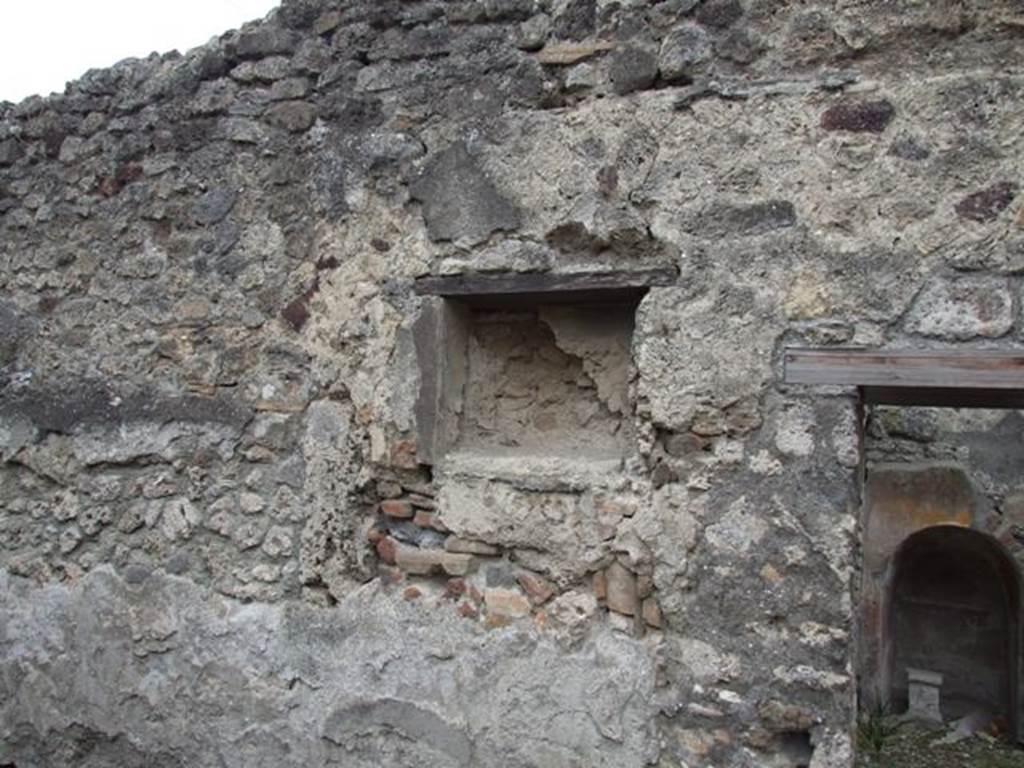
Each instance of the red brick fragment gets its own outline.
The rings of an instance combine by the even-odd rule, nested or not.
[[[410,585],[403,592],[403,598],[408,601],[416,600],[424,594],[418,587]]]
[[[421,510],[417,510],[414,515],[413,522],[418,526],[431,529],[443,533],[448,533],[449,529],[441,522],[437,515]]]
[[[460,578],[454,578],[447,581],[445,587],[445,597],[455,600],[463,596],[467,590],[467,586],[465,580]]]
[[[892,119],[896,110],[888,100],[878,100],[865,102],[839,104],[826,110],[822,115],[820,124],[823,129],[831,131],[867,132],[882,133]]]
[[[397,545],[395,541],[389,537],[385,536],[375,542],[375,549],[381,560],[390,565],[396,565]]]
[[[520,586],[526,593],[533,605],[541,605],[551,598],[554,594],[554,589],[550,583],[545,579],[535,574],[528,571],[520,571],[515,575]]]
[[[387,499],[379,503],[380,512],[390,517],[404,519],[412,518],[414,513],[411,505],[406,501],[398,499]]]

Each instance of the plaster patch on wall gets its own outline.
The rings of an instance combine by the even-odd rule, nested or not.
[[[769,527],[763,516],[751,511],[746,497],[741,497],[728,506],[728,510],[718,523],[707,527],[705,531],[705,538],[710,545],[716,548],[741,553],[747,552],[765,536]]]
[[[457,446],[460,451],[516,452],[530,455],[571,454],[597,458],[621,455],[628,450],[629,425],[624,413],[626,409],[631,311],[617,308],[542,307],[536,310],[477,310],[472,313],[467,355],[468,377]]]

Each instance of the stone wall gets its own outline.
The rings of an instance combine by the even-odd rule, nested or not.
[[[523,0],[388,2],[287,0],[274,14],[197,49],[91,71],[60,95],[0,106],[0,762],[24,765],[843,766],[850,761],[856,692],[857,418],[850,392],[789,389],[779,381],[785,344],[1013,346],[1019,337],[1024,235],[1018,191],[1024,22],[1015,3]],[[429,312],[466,313],[459,301],[419,295],[414,281],[427,275],[640,272],[657,267],[675,276],[624,310],[629,342],[545,299],[517,308],[519,324],[477,324],[474,344],[500,328],[522,336],[476,350],[437,393],[416,339]],[[434,451],[417,412],[426,390],[446,400],[456,450]],[[502,405],[525,394],[529,428]],[[572,439],[545,439],[566,418]]]

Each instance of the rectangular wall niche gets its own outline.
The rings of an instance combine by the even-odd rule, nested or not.
[[[632,444],[632,418],[628,395],[635,309],[649,286],[675,280],[671,271],[557,275],[464,276],[420,279],[417,292],[430,296],[414,328],[421,381],[417,410],[420,461],[433,464],[448,455],[547,457],[556,456],[584,461],[622,457]]]

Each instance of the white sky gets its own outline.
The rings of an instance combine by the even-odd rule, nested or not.
[[[0,100],[17,102],[30,95],[64,91],[65,82],[79,78],[89,68],[106,68],[128,57],[145,57],[155,50],[162,53],[175,49],[183,53],[230,29],[237,29],[246,21],[261,18],[278,4],[278,0],[0,0]]]

